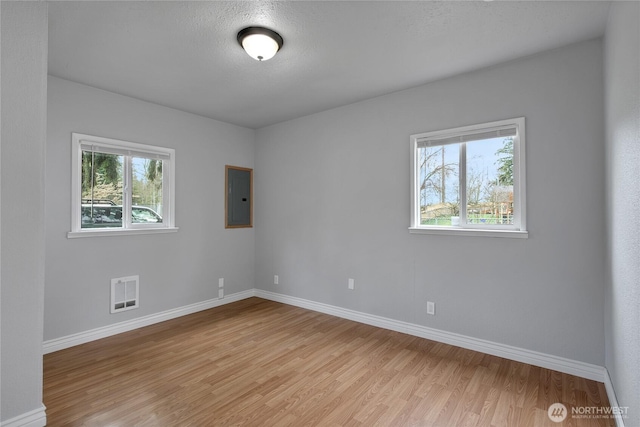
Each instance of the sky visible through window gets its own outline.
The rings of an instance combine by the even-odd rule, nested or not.
[[[132,160],[132,165],[133,169],[134,179],[142,182],[146,181],[146,171],[149,163],[149,159],[133,157]]]

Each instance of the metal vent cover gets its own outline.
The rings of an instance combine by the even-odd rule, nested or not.
[[[110,312],[114,313],[139,308],[139,276],[131,276],[119,278],[115,278],[111,280],[111,297]]]

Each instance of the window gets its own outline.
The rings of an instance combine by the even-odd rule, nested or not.
[[[411,223],[410,232],[428,234],[447,234],[516,237],[527,237],[525,214],[525,118],[516,118],[507,120],[419,134],[411,136]]]
[[[174,225],[174,150],[112,139],[72,133],[72,227],[68,237],[141,233],[165,232],[177,230]]]

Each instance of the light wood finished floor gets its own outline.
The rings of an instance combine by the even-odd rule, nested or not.
[[[44,357],[44,396],[49,426],[313,426],[614,426],[613,419],[578,419],[571,416],[559,425],[550,421],[546,412],[550,404],[561,401],[568,408],[582,406],[609,406],[604,384],[557,372],[261,299],[251,298],[245,300],[49,354]]]

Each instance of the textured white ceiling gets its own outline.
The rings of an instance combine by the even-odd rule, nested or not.
[[[443,1],[278,1],[212,2],[132,1],[122,2],[63,1],[49,3],[49,71],[51,75],[223,121],[256,128],[429,82],[438,79],[603,35],[610,3],[597,1],[467,1],[463,2]],[[261,63],[250,58],[237,43],[236,34],[240,29],[254,25],[268,26],[284,37],[284,47],[273,59]]]

